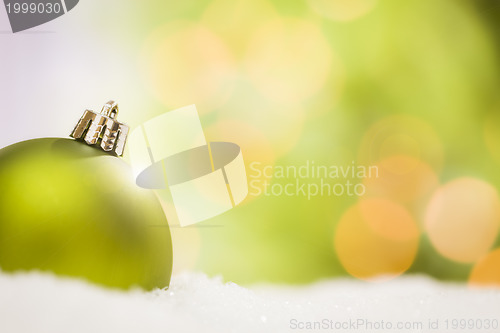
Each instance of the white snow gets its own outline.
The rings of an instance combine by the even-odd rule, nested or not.
[[[244,288],[232,283],[224,283],[221,278],[210,278],[200,273],[186,273],[174,276],[169,289],[145,292],[138,289],[125,292],[103,288],[83,281],[34,272],[14,274],[0,273],[0,332],[11,333],[22,332],[53,333],[104,332],[108,333],[200,332],[310,332],[314,331],[329,332],[446,332],[446,319],[450,332],[500,332],[500,328],[483,329],[489,323],[494,326],[495,320],[500,321],[500,289],[471,289],[463,285],[436,282],[426,277],[405,276],[387,282],[369,283],[351,280],[330,280],[307,286],[283,286],[269,285]],[[429,329],[429,319],[434,325],[439,324],[439,329]],[[408,325],[413,327],[398,329],[397,325]],[[460,324],[472,325],[460,330]],[[458,329],[451,329],[453,324],[457,324]]]

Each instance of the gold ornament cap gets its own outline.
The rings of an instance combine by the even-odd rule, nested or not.
[[[118,122],[116,119],[119,110],[118,105],[115,101],[110,101],[104,105],[100,113],[97,113],[91,110],[85,110],[85,111],[70,135],[72,138],[84,140],[89,145],[99,145],[101,149],[107,152],[113,153],[118,156],[122,156],[126,142],[129,129],[128,125]]]

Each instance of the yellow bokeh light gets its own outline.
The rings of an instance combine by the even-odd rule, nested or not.
[[[286,106],[263,99],[258,98],[255,93],[249,92],[243,92],[235,96],[235,103],[229,102],[217,112],[221,119],[233,119],[250,125],[264,134],[268,140],[274,151],[276,157],[281,157],[290,151],[297,143],[301,135],[305,120],[305,109],[297,105]]]
[[[370,127],[363,137],[359,150],[358,159],[362,164],[374,164],[384,159],[397,155],[405,155],[424,162],[431,166],[434,170],[439,170],[443,162],[443,147],[440,139],[434,130],[430,125],[416,117],[405,115],[396,115],[382,119]]]
[[[335,233],[334,244],[336,252],[344,268],[354,277],[369,280],[381,277],[394,277],[403,273],[410,267],[414,260],[418,249],[419,234],[416,223],[408,212],[401,206],[387,200],[367,199],[348,209],[339,222]]]
[[[196,104],[201,114],[208,112],[225,103],[229,98],[233,88],[236,72],[233,56],[226,44],[215,34],[205,27],[196,23],[186,22],[175,22],[162,27],[153,32],[146,42],[143,52],[141,66],[146,83],[157,98],[168,108],[175,108],[190,104]]]
[[[472,178],[459,178],[440,187],[433,195],[426,210],[425,227],[431,242],[438,252],[445,257],[458,262],[469,263],[474,262],[487,253],[496,239],[500,225],[500,203],[497,191],[494,187],[484,181]]]
[[[335,21],[349,21],[354,20],[363,16],[370,12],[374,8],[377,3],[377,0],[307,0],[311,8],[318,14]]]
[[[385,159],[376,165],[378,169],[378,175],[374,173],[372,177],[368,177],[363,180],[366,189],[365,198],[377,197],[388,198],[405,206],[413,212],[418,212],[424,209],[430,196],[439,185],[438,177],[431,167],[427,164],[413,157],[404,155],[397,155]]]
[[[328,42],[318,26],[310,21],[295,19],[276,19],[261,25],[256,29],[250,41],[245,61],[245,68],[249,79],[263,96],[277,102],[285,104],[292,104],[301,102],[319,92],[328,79],[335,81],[340,81],[341,74],[339,64]]]
[[[419,229],[415,221],[406,209],[399,205],[387,199],[370,199],[368,200],[363,200],[359,202],[359,210],[364,220],[371,228],[375,233],[385,238],[396,241],[410,241],[419,235]]]
[[[267,137],[258,129],[250,124],[235,120],[225,120],[219,121],[209,126],[205,127],[204,131],[208,142],[209,141],[237,142],[241,149],[247,173],[247,177],[249,182],[249,194],[243,203],[247,203],[257,197],[253,194],[257,192],[256,188],[260,189],[262,193],[265,189],[265,182],[271,183],[272,175],[263,172],[263,167],[269,166],[273,166],[275,162],[276,156],[272,147]],[[252,171],[256,169],[261,172],[260,176]]]
[[[387,137],[382,143],[380,149],[380,157],[383,159],[389,158],[395,155],[407,155],[416,157],[421,156],[420,147],[418,143],[415,139],[410,136],[401,134],[397,134]],[[412,164],[406,164],[407,168],[404,168],[403,165],[400,165],[396,168],[391,170],[391,171],[399,173],[399,172],[404,173],[409,172],[416,165]]]
[[[244,0],[215,0],[210,2],[201,19],[201,22],[209,27],[225,40],[228,44],[238,56],[243,56],[246,50],[249,39],[257,26],[278,17],[276,10],[267,0],[254,0],[250,1]]]
[[[469,277],[469,284],[473,286],[491,286],[500,287],[500,249],[497,249],[487,254],[484,258],[483,256],[475,265]]]
[[[186,271],[193,271],[195,268],[200,255],[201,243],[201,238],[199,230],[195,227],[192,226],[183,228],[176,226],[171,228],[171,232],[173,252],[173,266],[172,273],[177,274]]]

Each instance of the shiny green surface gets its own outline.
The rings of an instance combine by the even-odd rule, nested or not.
[[[50,271],[60,275],[79,277],[108,286],[123,288],[137,285],[147,289],[169,286],[172,266],[172,249],[170,233],[164,213],[154,194],[135,185],[128,166],[120,158],[114,157],[82,143],[68,139],[47,138],[25,141],[0,150],[0,266],[3,271],[35,270]]]

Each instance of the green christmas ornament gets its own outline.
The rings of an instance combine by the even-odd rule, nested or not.
[[[108,103],[100,115],[87,110],[74,131],[72,136],[84,138],[89,145],[74,139],[48,138],[25,141],[0,149],[0,269],[7,272],[33,270],[50,271],[63,276],[82,277],[90,281],[108,286],[123,288],[138,286],[148,289],[169,286],[172,267],[172,249],[170,232],[164,212],[154,193],[136,186],[127,164],[109,151],[121,156],[128,128],[115,120],[118,109],[115,103]],[[102,149],[90,146],[100,144]]]

